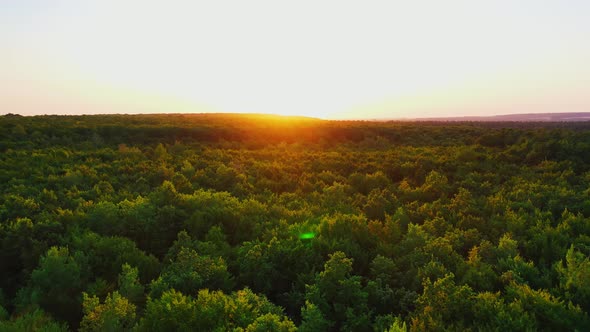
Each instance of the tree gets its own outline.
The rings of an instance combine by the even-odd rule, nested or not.
[[[247,332],[266,332],[270,331],[283,332],[294,332],[298,330],[292,321],[285,317],[281,317],[278,315],[272,313],[268,313],[263,315],[256,318],[254,322],[247,326],[245,330]]]
[[[195,321],[197,314],[197,310],[195,302],[191,298],[186,296],[181,293],[174,290],[163,292],[162,296],[156,299],[149,299],[147,304],[146,311],[138,326],[138,331],[190,331],[192,326],[199,326],[204,329],[209,327],[202,322]]]
[[[529,285],[513,282],[506,287],[506,297],[514,302],[520,303],[525,311],[535,318],[537,324],[537,328],[545,328],[551,330],[561,331],[570,330],[579,330],[581,331],[590,329],[590,321],[586,312],[584,312],[578,307],[570,303],[566,304],[561,300],[553,296],[548,292],[544,290],[534,290]]]
[[[149,299],[145,314],[138,326],[138,331],[190,331],[197,327],[201,330],[211,331],[245,330],[249,331],[270,330],[274,327],[276,331],[293,331],[295,326],[283,313],[281,309],[268,301],[264,296],[255,295],[249,288],[227,295],[220,291],[210,291],[205,289],[199,291],[196,299],[173,290],[166,291],[158,299]]]
[[[502,298],[500,292],[495,293],[487,292],[476,294],[473,309],[475,321],[478,328],[482,330],[513,331],[532,331],[538,329],[537,322],[523,307],[519,301],[507,302]]]
[[[142,302],[145,296],[144,292],[144,288],[141,284],[139,280],[138,273],[138,269],[130,266],[129,264],[123,264],[121,272],[118,279],[119,293],[126,298],[132,303],[136,305]]]
[[[385,331],[388,332],[407,332],[407,327],[406,322],[404,322],[401,318],[397,317],[396,317],[394,321],[390,327]]]
[[[159,143],[154,150],[154,156],[156,160],[161,161],[165,161],[170,158],[166,149],[163,145],[162,143]]]
[[[83,292],[83,308],[84,314],[80,326],[80,331],[128,331],[135,325],[136,317],[136,308],[134,304],[130,303],[128,299],[122,296],[116,291],[107,296],[103,304],[99,300],[96,296],[90,296]]]
[[[75,258],[70,256],[68,248],[62,247],[52,247],[48,251],[40,260],[39,267],[32,272],[29,287],[21,292],[21,305],[27,303],[39,305],[44,310],[60,320],[64,320],[74,325],[78,322],[81,316],[80,303],[81,305],[81,291],[84,285],[84,267],[79,262],[82,257]]]
[[[152,283],[151,297],[157,297],[164,291],[168,289],[175,289],[187,294],[196,294],[200,289],[205,288],[216,290],[227,290],[231,289],[233,283],[232,278],[227,270],[227,266],[224,260],[220,257],[213,258],[208,256],[202,256],[192,249],[182,248],[173,261],[169,265],[165,266],[159,278]]]
[[[93,276],[102,278],[111,283],[115,283],[123,265],[128,264],[138,268],[138,274],[140,278],[144,283],[156,277],[160,269],[160,263],[153,255],[149,255],[137,248],[136,243],[126,238],[118,236],[101,236],[95,233],[90,232],[86,232],[82,234],[76,234],[72,236],[71,247],[74,252],[87,257],[88,264]]]
[[[573,244],[567,252],[564,263],[563,259],[555,268],[559,276],[560,284],[560,288],[565,298],[581,306],[584,311],[586,312],[590,311],[590,259],[580,252],[575,250]]]
[[[69,330],[66,325],[55,321],[51,317],[41,310],[39,309],[24,314],[12,320],[4,320],[0,319],[0,331],[12,332],[25,331],[56,332],[65,332]]]
[[[368,294],[363,290],[360,276],[351,276],[352,268],[352,259],[347,258],[345,254],[341,252],[334,252],[329,258],[324,266],[324,270],[316,276],[315,284],[309,285],[306,290],[306,300],[317,306],[322,313],[328,320],[328,324],[333,324],[334,328],[338,330],[357,330],[370,327],[371,311],[367,305]]]
[[[334,323],[326,319],[321,311],[317,306],[310,302],[306,300],[305,306],[301,308],[302,323],[299,328],[299,332],[328,331]]]
[[[454,274],[447,274],[447,275],[433,282],[429,279],[424,280],[423,285],[424,289],[423,293],[417,300],[417,309],[412,320],[411,331],[434,331],[448,328],[455,329],[463,329],[467,326],[472,325],[473,313],[472,314],[473,296],[473,291],[467,286],[459,286],[454,283]]]

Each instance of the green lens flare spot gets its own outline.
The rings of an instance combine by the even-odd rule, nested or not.
[[[304,233],[300,234],[299,238],[303,240],[307,239],[311,239],[315,237],[315,233],[311,232],[306,232],[308,233]]]

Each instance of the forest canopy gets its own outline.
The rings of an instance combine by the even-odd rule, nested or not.
[[[0,116],[0,330],[163,331],[217,330],[260,331],[385,331],[590,330],[590,123],[527,123],[326,121],[302,117],[220,114],[41,116],[27,117],[12,115]]]

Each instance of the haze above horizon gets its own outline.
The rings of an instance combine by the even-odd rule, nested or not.
[[[0,14],[0,113],[52,114],[226,112],[233,113],[265,113],[317,117],[326,119],[483,116],[503,114],[590,111],[590,2],[584,1],[412,1],[299,1],[290,3],[273,1],[169,1],[165,2],[127,1],[57,1],[7,0]]]

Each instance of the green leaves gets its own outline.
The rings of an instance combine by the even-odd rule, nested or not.
[[[294,331],[296,326],[282,312],[282,310],[271,303],[263,296],[256,295],[247,289],[227,295],[220,291],[199,290],[196,299],[173,290],[164,292],[160,298],[148,300],[146,311],[138,326],[138,331],[188,331],[197,327],[202,330],[211,331],[226,331],[240,328],[249,331]]]
[[[128,299],[122,296],[118,292],[114,292],[106,297],[104,303],[100,303],[98,298],[94,296],[89,296],[84,292],[83,304],[84,316],[81,322],[79,331],[89,332],[94,331],[98,332],[101,331],[128,331],[135,325],[136,317],[136,308],[134,304],[130,303]]]
[[[423,285],[424,289],[423,294],[417,299],[417,310],[413,319],[411,329],[414,330],[438,330],[444,327],[451,327],[454,329],[459,329],[472,323],[473,290],[467,286],[460,286],[455,283],[453,274],[446,274],[448,275],[434,281],[426,279]]]
[[[574,249],[573,244],[567,252],[565,260],[556,265],[556,270],[559,276],[560,282],[560,288],[563,293],[565,298],[582,307],[585,312],[590,311],[590,259],[585,255]]]
[[[143,301],[144,297],[144,286],[140,283],[138,275],[138,269],[132,267],[128,264],[124,264],[120,275],[118,279],[119,291],[121,295],[130,300],[130,302],[137,305]]]
[[[51,332],[65,332],[69,331],[66,325],[55,321],[51,317],[41,310],[37,309],[19,316],[12,320],[4,320],[0,319],[0,331],[13,332],[28,331]]]
[[[343,252],[334,252],[324,266],[324,270],[317,275],[314,284],[306,286],[306,309],[301,313],[307,315],[309,321],[304,320],[304,324],[310,328],[320,326],[332,326],[336,329],[351,330],[357,330],[362,327],[366,327],[370,324],[372,312],[367,305],[368,295],[362,286],[360,277],[351,275],[352,269],[352,261]],[[318,309],[321,313],[316,312]]]
[[[162,291],[169,289],[175,289],[185,294],[195,294],[201,289],[205,288],[215,290],[230,290],[233,283],[231,275],[228,273],[226,263],[222,258],[218,257],[201,256],[191,249],[185,248],[181,248],[173,261],[164,268],[160,276],[153,284],[151,295],[154,298],[158,298]]]
[[[83,272],[84,268],[83,257],[72,257],[68,249],[64,247],[52,247],[48,251],[40,260],[39,267],[32,272],[29,287],[21,292],[21,305],[37,305],[58,319],[67,321],[71,323],[76,323],[81,316],[81,292],[85,282]]]

